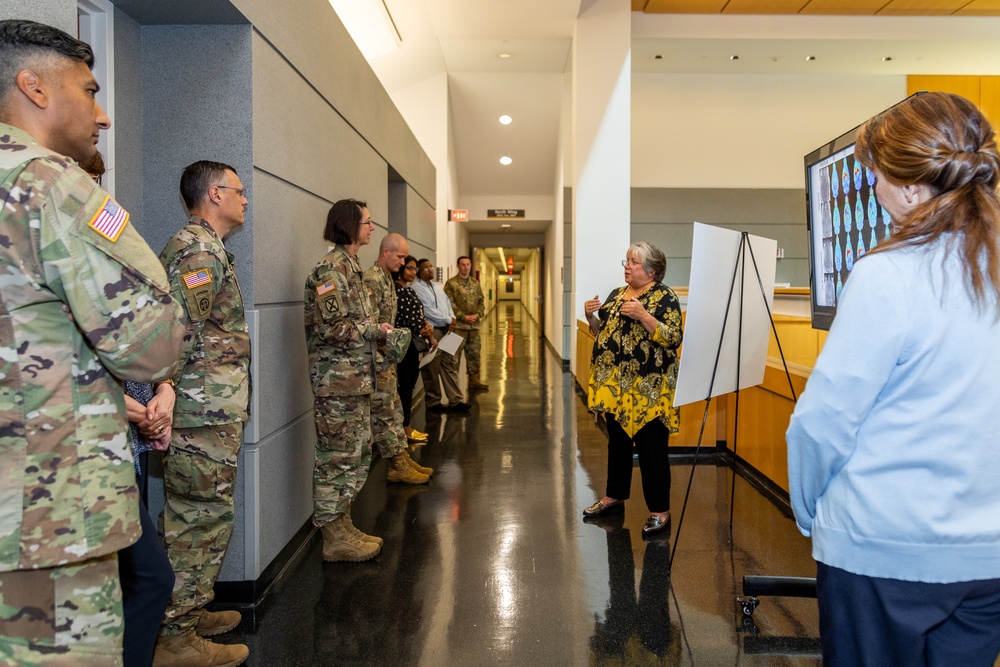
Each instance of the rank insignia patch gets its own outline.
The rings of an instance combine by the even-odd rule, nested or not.
[[[105,238],[116,243],[121,233],[128,224],[129,214],[108,195],[105,199],[101,207],[88,224],[92,229]]]

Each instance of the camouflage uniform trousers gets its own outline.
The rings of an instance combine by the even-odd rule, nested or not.
[[[122,652],[124,625],[121,588],[119,583],[117,552],[103,556],[61,567],[0,573],[0,664],[5,665],[57,667],[118,666],[123,664]]]
[[[383,459],[393,458],[402,452],[406,447],[407,440],[403,427],[402,405],[397,389],[397,375],[396,366],[378,374],[376,380],[376,388],[371,397],[372,437]]]
[[[462,337],[465,341],[463,347],[466,357],[466,370],[467,374],[474,374],[480,372],[480,362],[481,342],[479,328],[469,329],[460,329],[456,328],[454,332]],[[461,355],[461,349],[458,354]]]
[[[352,502],[359,492],[367,479],[372,458],[372,397],[368,395],[351,396],[314,397],[314,414],[317,436],[313,482],[314,506],[313,524],[320,527],[336,519],[349,510]]]
[[[237,423],[173,429],[170,450],[164,461],[164,481],[166,493],[164,512],[164,540],[168,556],[177,578],[160,632],[163,636],[181,634],[196,627],[203,607],[214,598],[213,588],[229,543],[234,521],[234,485],[236,480],[238,455],[242,439],[243,423]]]

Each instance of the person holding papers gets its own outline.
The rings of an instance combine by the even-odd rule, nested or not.
[[[433,263],[427,259],[421,259],[418,263],[417,279],[413,282],[413,288],[423,306],[425,317],[434,327],[433,337],[439,342],[439,348],[433,360],[426,364],[421,370],[426,397],[426,409],[431,412],[468,412],[471,408],[471,404],[463,400],[463,394],[458,382],[458,377],[461,346],[450,354],[446,352],[447,346],[441,347],[444,337],[455,329],[456,319],[450,301],[440,284],[433,282],[434,270]],[[447,405],[442,403],[442,385],[448,401]]]

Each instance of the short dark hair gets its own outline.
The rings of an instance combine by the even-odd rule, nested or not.
[[[431,264],[433,268],[433,263],[430,259],[424,258],[422,258],[417,261],[418,270],[422,264],[426,262],[431,263]]]
[[[358,240],[362,215],[361,208],[367,208],[366,202],[360,200],[348,198],[335,202],[328,213],[324,234],[324,239],[334,244],[347,245],[354,243]]]
[[[39,69],[51,64],[43,61],[54,56],[85,63],[92,70],[95,60],[92,48],[86,43],[55,27],[27,20],[12,19],[0,21],[0,104],[14,88],[17,73],[24,69]]]
[[[239,174],[234,167],[220,162],[201,160],[187,166],[182,173],[180,183],[180,193],[186,208],[190,211],[199,206],[207,195],[209,187],[224,177],[226,170]]]
[[[469,260],[471,265],[471,259],[468,255],[463,255],[458,257],[456,261],[456,265],[464,259]]]

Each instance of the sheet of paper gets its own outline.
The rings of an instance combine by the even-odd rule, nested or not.
[[[437,348],[432,349],[423,356],[419,363],[419,368],[422,368],[431,362],[436,357],[438,353]]]
[[[769,312],[773,299],[777,244],[775,240],[749,235],[741,257],[742,234],[736,231],[695,223],[693,241],[691,273],[683,343],[674,402],[678,406],[759,384],[763,380],[770,330]]]
[[[449,354],[455,354],[464,341],[464,338],[453,332],[450,332],[440,340],[438,344],[438,349]]]

